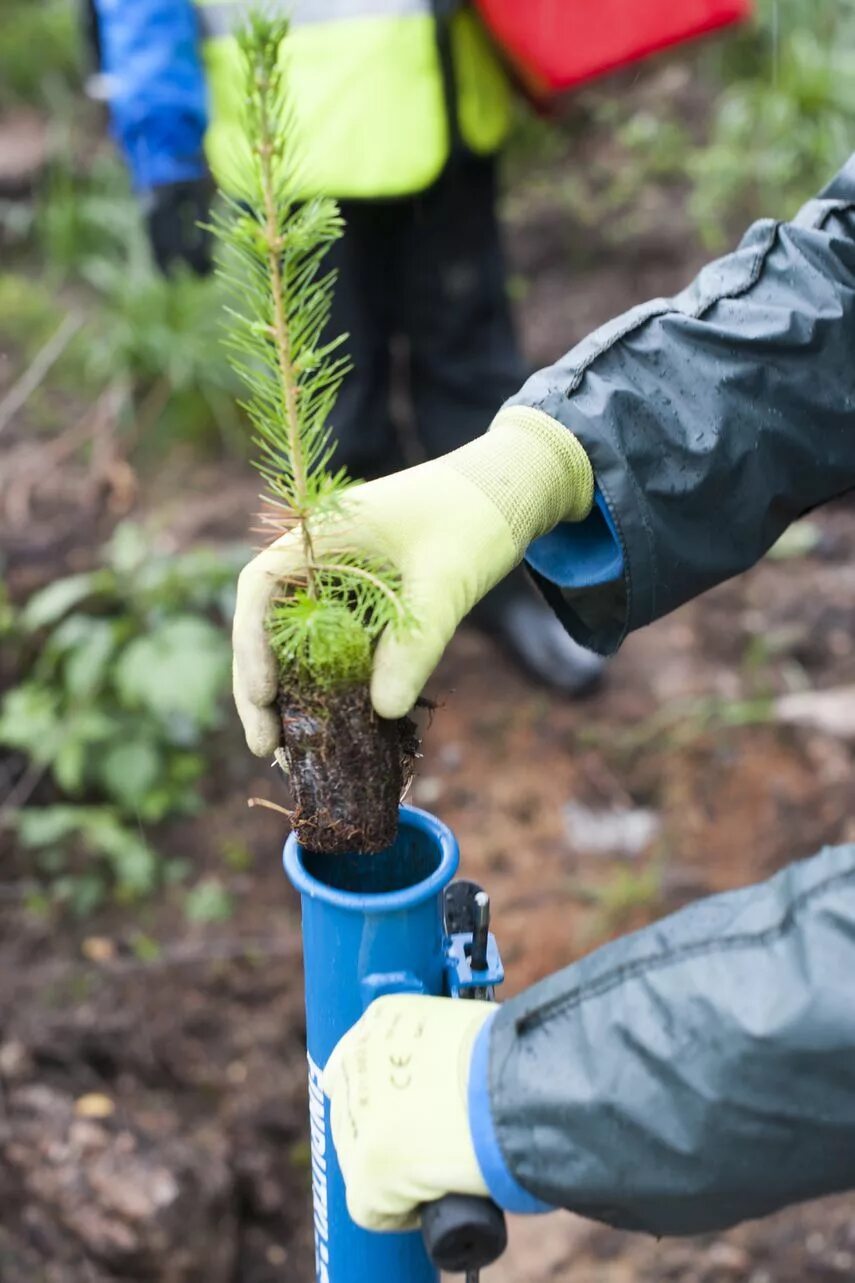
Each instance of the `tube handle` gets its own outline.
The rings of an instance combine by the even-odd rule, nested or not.
[[[472,1273],[486,1267],[496,1261],[503,1253],[507,1244],[507,1230],[504,1213],[489,1199],[470,1195],[448,1194],[441,1199],[421,1207],[421,1225],[424,1244],[430,1260],[438,1269],[450,1273]]]

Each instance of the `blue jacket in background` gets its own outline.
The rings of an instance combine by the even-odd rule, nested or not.
[[[113,134],[127,162],[135,189],[142,192],[167,184],[200,178],[207,172],[203,145],[207,121],[206,85],[201,59],[196,15],[190,0],[93,0],[97,14]]]

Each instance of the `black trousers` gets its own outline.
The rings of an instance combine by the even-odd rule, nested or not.
[[[515,337],[507,297],[496,210],[496,162],[467,155],[454,160],[431,188],[412,197],[390,200],[340,202],[347,229],[325,260],[339,271],[329,335],[348,333],[347,351],[353,363],[333,412],[332,425],[338,444],[336,463],[345,465],[354,477],[369,478],[453,449],[485,431],[500,404],[520,387],[526,373]]]

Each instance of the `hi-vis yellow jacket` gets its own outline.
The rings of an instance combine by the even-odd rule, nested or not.
[[[506,137],[509,120],[509,88],[501,65],[477,16],[468,4],[454,4],[443,18],[430,0],[281,0],[294,24],[282,52],[288,59],[288,79],[295,108],[303,194],[324,194],[342,198],[376,198],[406,195],[426,188],[439,176],[449,156],[456,131],[464,147],[479,155],[494,152]],[[227,190],[239,153],[236,122],[240,106],[241,68],[234,32],[249,7],[247,0],[196,0],[209,93],[209,123],[205,143],[211,169]]]

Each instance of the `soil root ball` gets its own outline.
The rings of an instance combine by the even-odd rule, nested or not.
[[[399,799],[410,776],[417,746],[415,724],[408,718],[388,721],[375,714],[367,686],[359,685],[332,691],[280,691],[279,702],[285,753],[295,801],[292,823],[302,846],[323,854],[376,853],[389,847],[397,836]]]

